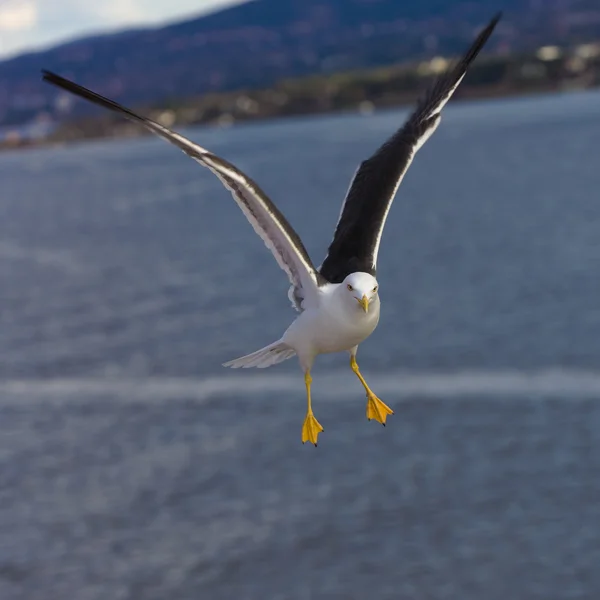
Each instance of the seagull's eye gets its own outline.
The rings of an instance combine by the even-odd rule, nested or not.
[[[374,292],[372,293],[376,293],[378,289],[378,286],[375,286],[372,291]]]
[[[347,284],[347,288],[349,291],[353,291],[353,287],[349,284]]]

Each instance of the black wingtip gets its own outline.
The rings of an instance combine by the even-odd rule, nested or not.
[[[501,19],[503,15],[503,11],[501,10],[494,15],[488,26],[495,26]]]
[[[450,78],[455,79],[458,77],[463,76],[470,65],[485,45],[492,34],[497,24],[502,17],[502,11],[499,11],[491,20],[485,28],[483,28],[467,52],[462,59],[456,66]]]
[[[50,71],[43,69],[41,70],[42,76],[42,80],[49,83],[54,83],[54,81],[60,79],[60,77],[54,73]]]
[[[121,114],[134,121],[144,123],[148,120],[136,114],[126,107],[95,92],[48,70],[42,69],[42,80],[86,100],[110,110]]]
[[[491,35],[498,23],[501,19],[503,15],[503,11],[498,11],[495,15],[481,32],[478,37],[481,41],[483,45]]]
[[[503,16],[503,12],[499,11],[492,19],[486,28],[486,31],[489,31],[488,36],[492,33]]]
[[[43,81],[87,99],[95,99],[108,100],[101,97],[97,94],[59,75],[48,70],[42,69],[42,77]]]
[[[57,74],[43,68],[41,71],[43,81],[62,87],[62,85],[72,83]]]
[[[496,14],[482,31],[479,36],[482,40],[484,44],[488,39],[501,19],[503,15],[503,11],[496,12]]]

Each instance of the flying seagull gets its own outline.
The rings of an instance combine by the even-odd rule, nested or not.
[[[215,174],[230,192],[256,232],[260,236],[290,280],[291,286],[288,296],[299,315],[279,340],[253,353],[224,364],[233,368],[268,367],[297,355],[304,374],[307,397],[307,412],[302,428],[301,439],[317,445],[318,434],[324,430],[313,414],[311,402],[311,369],[317,354],[347,351],[350,355],[350,366],[364,387],[367,397],[366,416],[384,425],[393,411],[372,392],[360,371],[356,359],[358,346],[377,328],[380,312],[379,285],[375,277],[379,245],[386,218],[397,190],[416,153],[440,124],[440,113],[464,77],[468,68],[490,36],[500,18],[499,13],[479,35],[461,60],[448,72],[435,81],[404,125],[368,159],[360,165],[348,190],[328,253],[320,268],[315,268],[300,238],[283,215],[254,181],[230,163],[169,129],[81,86],[48,71],[42,71],[44,80],[94,103],[121,114],[171,143]]]

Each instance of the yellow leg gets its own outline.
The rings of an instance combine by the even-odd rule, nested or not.
[[[320,432],[325,431],[313,414],[311,406],[311,385],[312,379],[310,375],[310,371],[306,371],[305,376],[305,382],[307,394],[307,406],[308,404],[307,412],[302,429],[302,443],[309,441],[317,447],[317,439]]]
[[[355,356],[352,355],[350,363],[352,369],[359,379],[365,389],[367,396],[367,402],[366,415],[369,420],[374,419],[385,426],[386,422],[387,416],[394,414],[392,410],[372,392],[360,372]]]

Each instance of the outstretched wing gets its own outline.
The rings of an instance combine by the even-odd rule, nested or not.
[[[490,36],[502,14],[498,14],[479,35],[464,56],[452,70],[437,80],[421,101],[406,123],[370,158],[360,165],[354,177],[344,202],[333,240],[320,270],[321,275],[330,282],[339,283],[350,273],[362,271],[375,275],[379,244],[389,209],[399,186],[416,153],[433,133],[439,124],[441,111],[453,94],[464,77],[469,66],[476,57]]]
[[[42,71],[44,80],[91,102],[118,113],[139,124],[177,147],[200,164],[213,172],[230,192],[254,229],[271,251],[280,266],[287,274],[292,285],[289,296],[296,309],[301,310],[302,300],[314,298],[319,283],[324,281],[314,267],[300,238],[283,215],[255,182],[226,160],[201,147],[182,136],[151,120],[136,114],[130,110],[102,96],[49,71]]]

